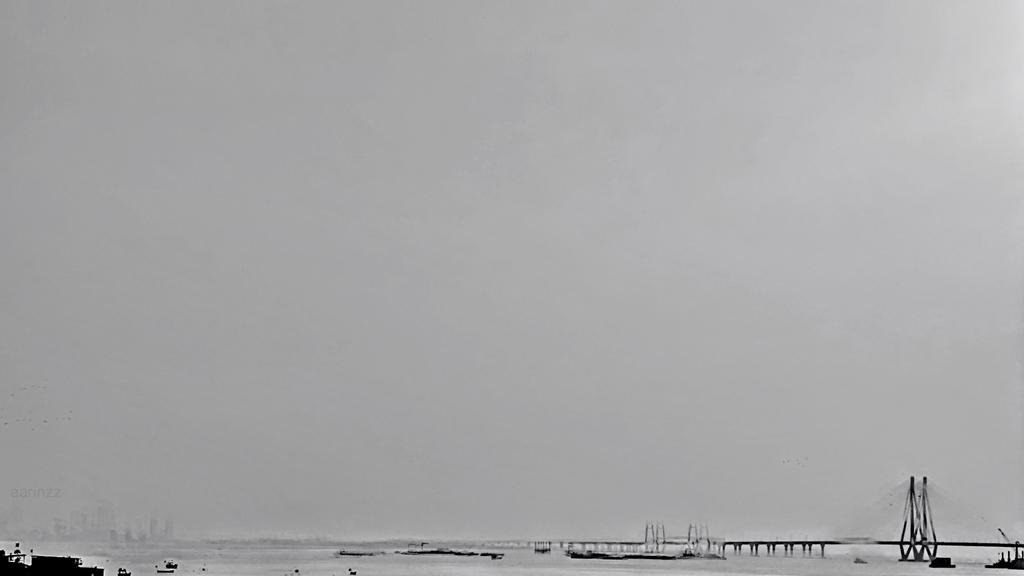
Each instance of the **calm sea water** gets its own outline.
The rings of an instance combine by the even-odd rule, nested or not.
[[[118,549],[107,551],[39,548],[36,553],[70,553],[83,555],[86,563],[105,567],[107,576],[115,576],[119,567],[129,568],[135,576],[156,576],[155,565],[167,557],[179,561],[177,576],[296,576],[295,569],[299,576],[347,576],[350,568],[356,570],[359,576],[665,576],[677,574],[691,576],[750,575],[771,576],[940,576],[947,573],[998,576],[1006,572],[984,569],[984,562],[999,554],[997,550],[943,550],[941,554],[953,557],[956,569],[943,571],[928,568],[926,563],[901,563],[896,561],[893,551],[876,548],[851,549],[842,547],[828,548],[826,557],[732,556],[726,560],[634,561],[575,560],[567,558],[557,548],[550,554],[535,554],[530,550],[497,550],[505,553],[504,559],[495,561],[488,558],[403,556],[392,554],[370,557],[334,557],[335,548],[305,547],[266,547],[256,546],[197,544],[170,548]],[[855,555],[865,559],[869,564],[853,564]]]

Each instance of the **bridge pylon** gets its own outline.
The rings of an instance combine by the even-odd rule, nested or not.
[[[923,477],[920,492],[916,491],[915,479],[912,475],[905,503],[903,528],[901,533],[900,544],[901,561],[925,561],[934,559],[937,555],[938,541],[935,534],[933,517],[927,490],[927,477]]]

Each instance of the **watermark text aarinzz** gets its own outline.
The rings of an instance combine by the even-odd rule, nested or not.
[[[61,488],[12,488],[10,491],[10,498],[60,498],[62,494]]]

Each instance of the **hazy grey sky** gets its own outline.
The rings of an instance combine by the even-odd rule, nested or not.
[[[181,531],[359,536],[633,536],[647,519],[662,519],[672,531],[703,519],[717,532],[820,529],[910,473],[924,474],[1004,525],[1021,518],[1022,305],[1024,297],[1024,4],[1009,2],[92,2],[3,1],[0,10],[0,438],[5,487],[63,488],[63,505],[106,498],[135,513],[173,513]]]

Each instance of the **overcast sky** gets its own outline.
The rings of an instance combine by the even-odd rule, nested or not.
[[[173,514],[180,532],[198,534],[324,534],[338,536],[638,536],[646,519],[663,520],[674,533],[701,519],[717,533],[823,531],[910,474],[925,474],[970,508],[1008,526],[1021,515],[1024,259],[1024,4],[1009,2],[165,2],[6,2],[0,3],[0,441],[4,502],[14,487],[61,488],[61,506],[109,499],[125,514]],[[21,500],[27,510],[56,503]]]

